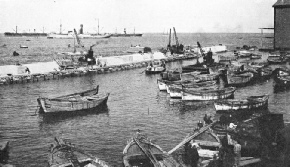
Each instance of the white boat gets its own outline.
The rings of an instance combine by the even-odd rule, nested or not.
[[[196,91],[188,91],[184,90],[182,93],[182,100],[203,101],[212,100],[224,99],[231,98],[235,97],[234,96],[234,93],[236,89],[235,87],[228,87],[228,88],[212,90]]]
[[[166,91],[167,90],[165,81],[161,80],[158,79],[157,81],[159,90],[162,91]]]
[[[111,34],[103,34],[105,35],[97,34],[78,34],[78,37],[82,39],[91,39],[106,38],[110,38],[111,36]],[[47,38],[50,39],[72,39],[74,38],[74,34],[73,33],[70,33],[66,34],[48,34]]]
[[[28,48],[28,46],[22,45],[20,45],[20,48]]]
[[[214,105],[217,112],[219,111],[226,112],[233,112],[239,110],[249,110],[266,109],[268,106],[268,102],[269,96],[267,95],[262,95],[260,96],[250,96],[245,99],[224,99],[214,102]]]

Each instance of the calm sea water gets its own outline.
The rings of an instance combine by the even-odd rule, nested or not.
[[[127,142],[139,128],[166,151],[171,149],[196,127],[196,123],[203,118],[205,113],[215,115],[215,110],[212,102],[194,102],[186,103],[179,100],[173,100],[164,92],[159,92],[156,81],[159,75],[145,75],[142,68],[105,74],[96,74],[79,77],[24,84],[0,86],[0,139],[10,141],[10,157],[9,162],[18,166],[29,167],[46,166],[49,147],[55,136],[66,138],[89,153],[98,157],[117,167],[122,165],[122,152]],[[40,96],[54,96],[63,95],[95,87],[100,84],[100,93],[110,92],[107,108],[102,109],[99,113],[53,117],[38,114],[34,115],[36,108],[36,98]],[[13,49],[21,52],[24,56],[16,58],[28,63],[33,62],[33,58],[53,57],[55,52],[70,51],[66,44],[74,42],[70,40],[66,40],[39,38],[23,38],[6,38],[1,36],[0,45],[6,44],[8,48],[0,48],[0,57],[1,64],[5,64],[4,60],[10,60]],[[269,111],[283,113],[285,122],[290,122],[290,107],[289,102],[290,91],[282,91],[274,93],[273,79],[262,81],[246,87],[238,88],[235,94],[236,98],[266,93],[270,95],[269,104]],[[96,54],[111,55],[123,53],[130,45],[140,44],[155,49],[166,46],[168,37],[156,34],[146,34],[142,38],[111,38],[94,48]],[[246,44],[259,46],[259,34],[179,34],[179,40],[185,44],[195,44],[197,40],[206,45],[223,43],[232,48]],[[173,62],[167,64],[167,68],[174,68],[193,63],[188,61]],[[19,44],[29,45],[28,50],[19,50]],[[83,40],[86,46],[97,41],[95,40]]]

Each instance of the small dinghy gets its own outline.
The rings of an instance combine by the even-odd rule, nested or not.
[[[20,45],[20,48],[28,48],[28,46],[22,45]]]
[[[137,136],[130,140],[126,146],[123,151],[123,162],[125,167],[162,167],[160,166],[174,167],[179,166],[177,162],[171,157],[173,156],[168,155],[167,152],[163,151],[159,146],[154,144],[149,140],[145,136],[138,133]]]
[[[56,143],[51,145],[51,149],[50,151],[48,163],[49,163],[49,167],[109,167],[109,165],[105,162],[97,158],[87,154],[70,143],[64,141],[64,140],[58,138],[54,138]]]
[[[216,101],[214,103],[215,108],[217,112],[233,112],[243,110],[251,110],[262,109],[266,109],[268,106],[268,102],[269,96],[267,95],[263,95],[261,96],[250,96],[245,99],[224,99]]]

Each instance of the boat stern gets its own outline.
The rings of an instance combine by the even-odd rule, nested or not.
[[[45,100],[45,98],[41,97],[37,98],[38,108],[39,106],[39,112],[45,113],[46,111],[47,113],[47,109],[45,103],[46,105]]]

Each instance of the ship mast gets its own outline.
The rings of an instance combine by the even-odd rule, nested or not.
[[[98,36],[99,34],[99,18],[98,20]]]
[[[60,34],[62,34],[62,28],[61,19],[60,22]]]

